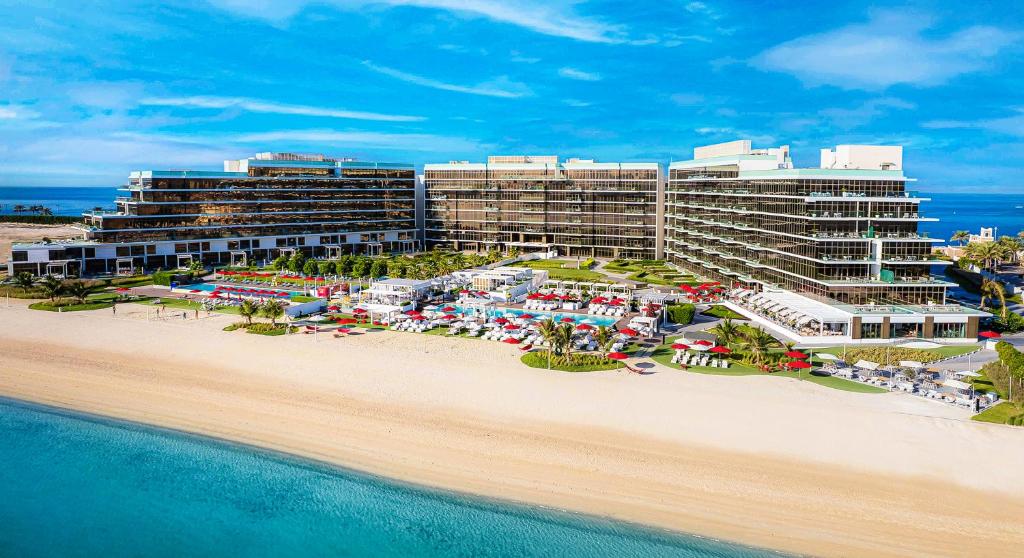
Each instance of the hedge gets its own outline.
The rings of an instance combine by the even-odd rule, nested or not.
[[[694,304],[684,303],[682,304],[675,304],[667,306],[666,310],[669,320],[677,324],[686,325],[692,323],[696,310]]]

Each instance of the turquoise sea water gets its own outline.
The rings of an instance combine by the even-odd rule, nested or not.
[[[275,453],[194,436],[0,399],[0,557],[187,557],[198,556],[295,557],[338,556],[413,557],[425,556],[514,557],[664,556],[738,558],[775,556],[779,554],[589,517],[491,501],[413,487]]]

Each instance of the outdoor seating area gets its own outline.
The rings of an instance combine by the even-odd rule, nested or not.
[[[809,299],[788,293],[760,292],[739,288],[728,292],[727,297],[731,302],[801,336],[840,336],[848,334],[845,330],[849,318],[846,314],[819,303],[811,303]]]
[[[985,409],[998,401],[998,397],[993,393],[978,394],[970,380],[981,375],[973,371],[951,371],[925,367],[923,363],[915,361],[902,361],[897,365],[884,366],[875,362],[860,360],[852,364],[845,363],[840,357],[825,353],[815,355],[825,361],[821,370],[834,376],[864,383],[892,391],[898,391],[966,408],[977,410]]]

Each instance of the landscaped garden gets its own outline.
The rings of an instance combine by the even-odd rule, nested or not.
[[[900,361],[913,361],[928,363],[973,352],[979,350],[980,346],[976,344],[968,345],[954,345],[944,346],[928,349],[916,349],[889,345],[875,346],[838,346],[812,349],[811,352],[818,354],[827,353],[842,357],[845,362],[854,363],[861,360],[878,363],[882,365],[898,365]]]
[[[974,389],[978,392],[994,392],[1004,401],[974,416],[973,420],[1020,426],[1024,426],[1024,354],[1008,343],[1000,342],[995,346],[1000,360],[987,363],[980,371],[981,376],[973,379]]]
[[[603,269],[620,273],[626,273],[628,279],[653,285],[666,286],[675,286],[680,284],[699,285],[700,281],[692,275],[681,272],[669,266],[662,260],[614,260],[604,265]]]
[[[516,266],[547,271],[550,279],[589,282],[598,282],[610,280],[607,276],[601,273],[591,270],[587,264],[593,265],[593,260],[578,262],[574,260],[554,259],[541,259],[521,262],[517,262]]]
[[[709,309],[702,312],[703,315],[723,319],[740,320],[747,321],[747,317],[734,311],[723,305],[712,305]]]

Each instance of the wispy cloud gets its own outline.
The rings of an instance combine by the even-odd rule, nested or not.
[[[598,81],[602,79],[602,77],[599,73],[586,71],[570,67],[563,67],[558,70],[558,75],[565,78],[583,81]]]
[[[249,112],[364,120],[374,121],[401,122],[424,121],[425,117],[417,116],[400,115],[310,106],[279,103],[239,97],[197,96],[187,96],[185,97],[147,97],[140,100],[139,104],[149,106],[180,107],[202,109],[222,109],[235,108]]]
[[[832,85],[847,89],[880,90],[896,84],[931,86],[941,84],[957,76],[985,69],[1000,51],[1021,39],[1022,34],[985,25],[971,26],[944,36],[938,36],[931,30],[935,23],[930,17],[916,13],[886,11],[873,13],[868,22],[805,36],[778,45],[763,52],[751,60],[751,66],[792,74],[808,85]]]
[[[561,102],[568,106],[579,108],[583,108],[591,106],[592,104],[591,102],[575,99],[565,99]]]
[[[502,0],[325,0],[316,3],[332,4],[340,8],[353,10],[371,6],[406,6],[447,11],[460,16],[479,17],[528,29],[541,34],[595,43],[622,43],[628,40],[625,28],[621,25],[610,23],[577,13],[572,0],[557,0],[551,1],[529,0],[512,3]],[[313,0],[213,0],[213,4],[241,15],[272,21],[286,20],[302,11],[306,5],[314,3]]]
[[[835,126],[844,129],[851,129],[867,125],[877,118],[886,114],[893,110],[912,110],[916,108],[916,104],[894,97],[880,97],[882,98],[871,99],[850,108],[843,107],[822,109],[819,113]]]
[[[1005,117],[973,120],[933,120],[922,123],[923,127],[931,129],[979,129],[1017,137],[1024,137],[1024,106],[1015,108],[1016,114]]]
[[[677,93],[670,96],[670,100],[677,105],[682,106],[697,106],[705,103],[705,95],[694,93]]]
[[[310,130],[283,130],[235,135],[228,138],[235,142],[253,144],[305,143],[314,144],[354,146],[362,148],[386,148],[428,152],[462,152],[480,150],[484,147],[475,140],[458,137],[416,133],[385,133],[369,131],[343,131],[319,129]]]
[[[413,74],[392,68],[376,65],[369,61],[363,61],[363,65],[375,72],[407,82],[426,87],[442,90],[485,96],[504,98],[516,98],[530,96],[534,94],[527,85],[510,80],[506,75],[476,85],[468,86],[449,83],[423,76]]]

